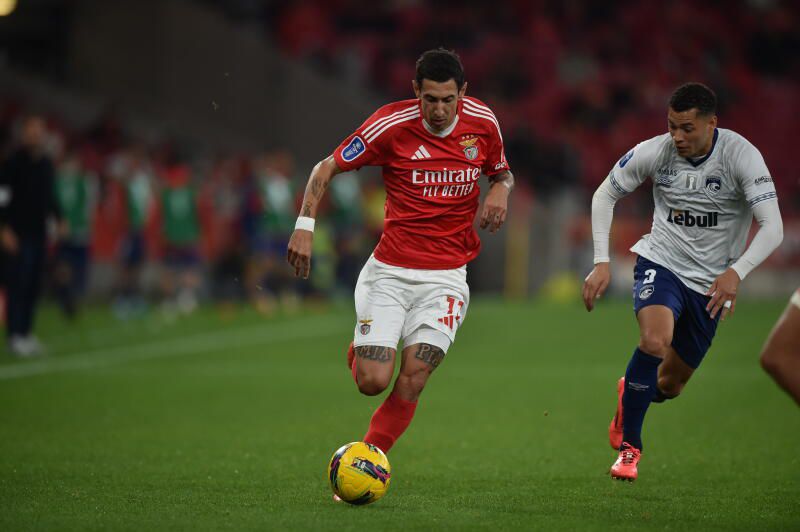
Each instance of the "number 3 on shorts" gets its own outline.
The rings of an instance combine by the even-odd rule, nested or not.
[[[655,269],[649,269],[645,271],[645,277],[643,281],[643,284],[649,284],[653,283],[657,272]]]

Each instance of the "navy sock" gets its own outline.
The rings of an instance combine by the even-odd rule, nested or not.
[[[642,448],[641,434],[643,422],[646,412],[657,391],[658,367],[662,360],[646,353],[637,348],[634,352],[626,370],[625,379],[625,388],[623,396],[624,415],[623,420],[623,441],[641,450]]]

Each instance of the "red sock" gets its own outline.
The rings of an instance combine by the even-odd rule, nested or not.
[[[364,438],[365,442],[375,445],[387,454],[395,442],[404,432],[413,418],[417,403],[404,400],[392,392],[375,412],[371,420],[369,429]]]

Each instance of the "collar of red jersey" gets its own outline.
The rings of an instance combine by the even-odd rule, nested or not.
[[[459,120],[459,116],[457,113],[452,124],[445,129],[440,132],[436,132],[425,120],[423,117],[422,121],[423,125],[427,132],[435,136],[443,138],[448,136],[455,128]]]

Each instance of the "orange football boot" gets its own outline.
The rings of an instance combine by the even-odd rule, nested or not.
[[[610,473],[612,478],[618,480],[626,480],[632,482],[637,479],[638,475],[637,466],[641,456],[641,451],[626,442],[623,442],[619,454],[618,458],[611,468]]]
[[[625,378],[623,377],[618,380],[617,387],[618,400],[615,414],[609,426],[609,443],[614,450],[619,450],[623,441],[623,396],[625,385]]]

